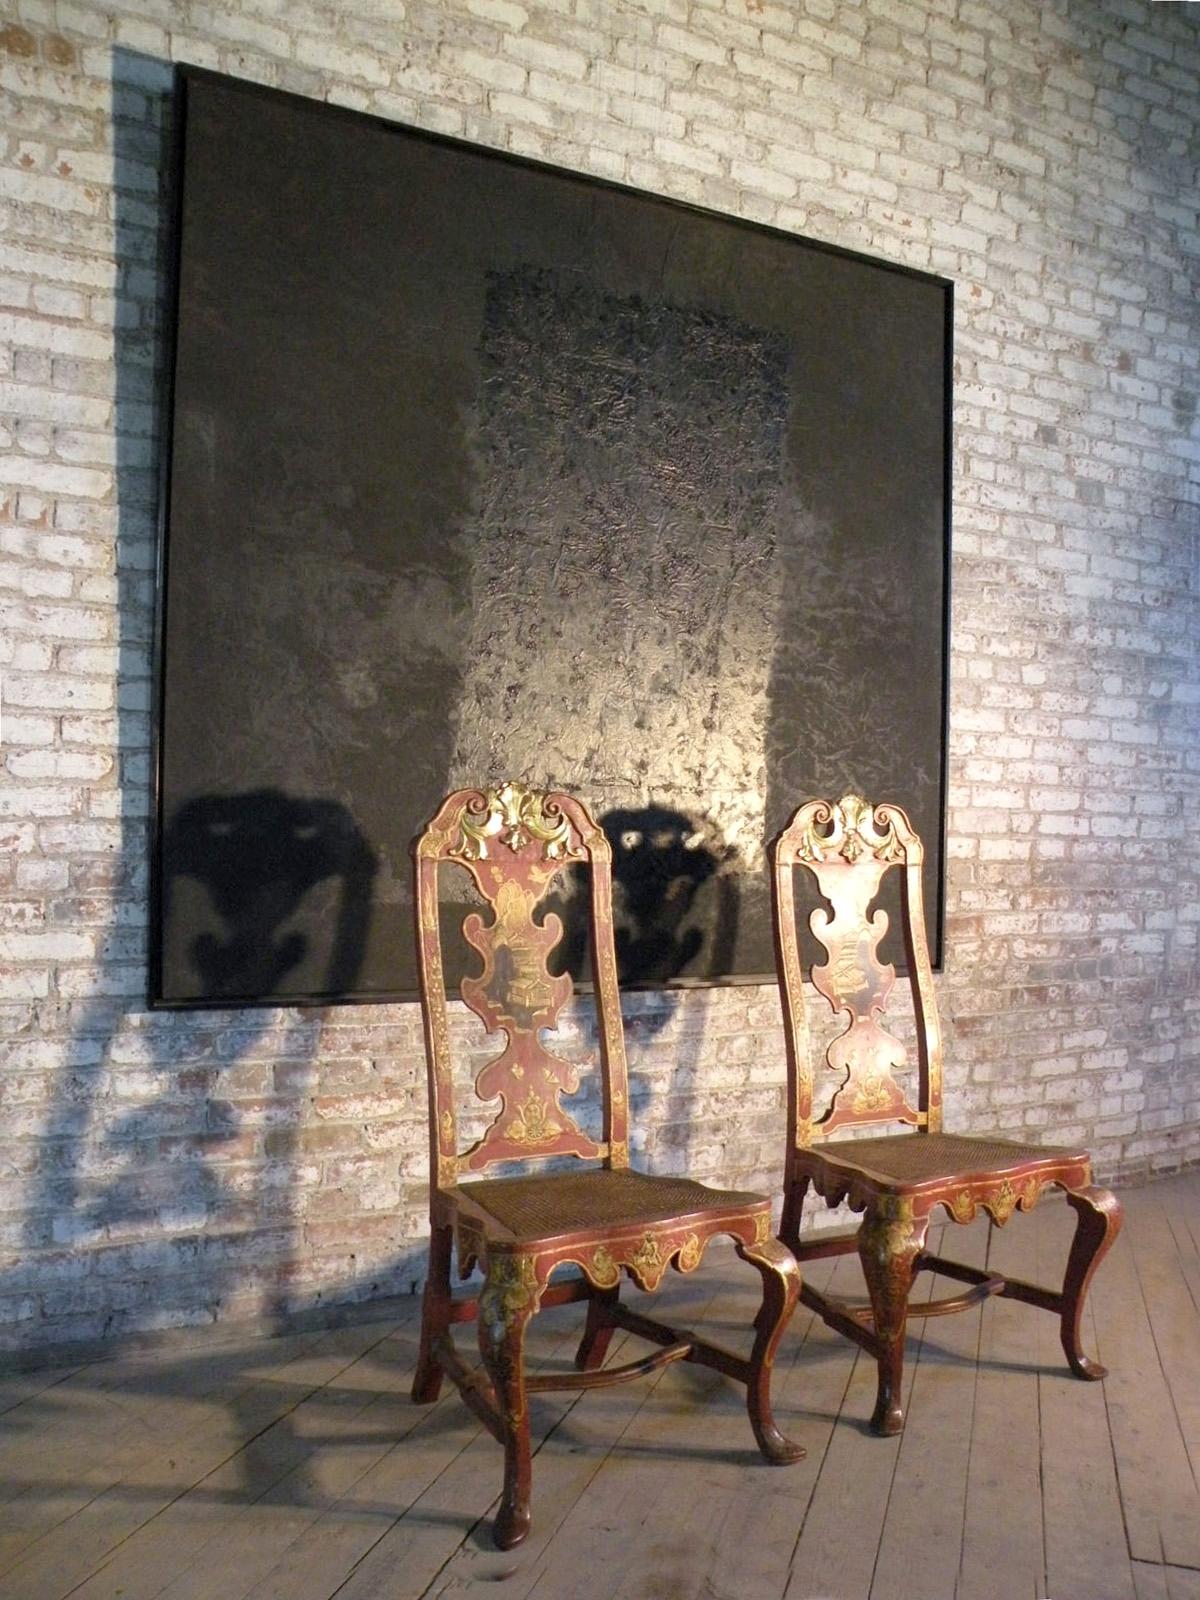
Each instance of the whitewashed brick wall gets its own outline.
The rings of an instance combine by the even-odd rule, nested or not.
[[[351,0],[325,7],[302,0],[3,0],[0,15],[0,659],[4,677],[0,966],[0,1341],[17,1346],[288,1311],[409,1288],[419,1276],[425,1181],[423,1064],[413,1007],[148,1015],[143,1009],[155,460],[154,368],[159,356],[160,109],[170,61],[189,61],[594,173],[949,275],[958,282],[949,955],[941,993],[952,1037],[951,1121],[1092,1142],[1102,1172],[1132,1181],[1200,1158],[1200,423],[1200,6],[1136,0]],[[630,999],[633,1072],[645,1109],[645,1159],[738,1181],[775,1182],[780,1167],[782,1058],[777,1003],[770,988]]]

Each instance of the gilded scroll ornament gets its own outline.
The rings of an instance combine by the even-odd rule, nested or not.
[[[904,859],[904,850],[891,817],[882,827],[877,825],[875,811],[861,796],[850,793],[832,805],[813,805],[797,847],[798,859],[811,863],[823,862],[838,857],[852,865],[867,851],[878,861],[890,864]]]
[[[597,1286],[604,1288],[610,1288],[616,1285],[620,1276],[620,1268],[609,1250],[604,1246],[599,1246],[594,1251],[587,1269],[588,1275]]]
[[[755,1218],[755,1233],[753,1242],[755,1246],[761,1246],[766,1242],[770,1234],[770,1217],[768,1213],[764,1212]]]
[[[702,1251],[700,1240],[697,1234],[693,1233],[688,1236],[678,1254],[678,1264],[681,1271],[690,1272],[694,1270],[700,1262]]]
[[[542,844],[542,860],[565,859],[580,852],[572,849],[570,822],[554,801],[541,791],[532,790],[517,782],[510,781],[497,788],[488,788],[484,794],[482,804],[468,805],[461,814],[461,841],[451,853],[467,860],[483,860],[489,858],[489,847],[497,841],[515,853],[523,850],[532,839]]]

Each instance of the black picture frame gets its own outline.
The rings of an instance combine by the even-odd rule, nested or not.
[[[926,841],[930,947],[940,965],[943,933],[951,483],[952,283],[928,274],[658,196],[186,66],[174,78],[174,220],[156,645],[150,1003],[153,1007],[398,1001],[415,995],[408,843],[449,787],[510,777],[574,790],[601,815],[615,848],[622,983],[653,987],[774,981],[763,843],[803,799],[852,789],[905,804]],[[567,885],[562,963],[586,982],[582,907]],[[448,977],[470,959],[452,948]]]

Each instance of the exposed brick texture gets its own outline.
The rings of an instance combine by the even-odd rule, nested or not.
[[[0,17],[0,660],[3,676],[0,979],[0,1341],[26,1345],[258,1315],[409,1288],[419,1276],[426,1172],[421,1036],[414,1007],[148,1015],[143,1006],[160,293],[160,100],[171,60],[190,61],[633,184],[948,275],[957,282],[948,968],[939,984],[951,1042],[950,1124],[1091,1141],[1103,1173],[1132,1180],[1200,1158],[1200,532],[1200,5],[1092,0],[382,0],[329,7],[302,0],[9,0]],[[769,987],[629,999],[633,1075],[648,1162],[741,1183],[778,1181],[783,1071],[777,1000]],[[573,1010],[576,1050],[588,1054],[588,1007]]]

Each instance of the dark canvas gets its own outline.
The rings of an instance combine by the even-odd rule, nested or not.
[[[903,802],[931,847],[926,893],[940,904],[944,721],[948,284],[657,199],[200,73],[187,73],[163,648],[157,999],[167,1002],[391,996],[414,988],[409,842],[447,788],[513,777],[577,791],[604,820],[616,851],[621,959],[627,979],[650,983],[765,975],[773,970],[764,842],[803,798],[850,789]],[[563,963],[582,973],[582,906],[568,896]]]

